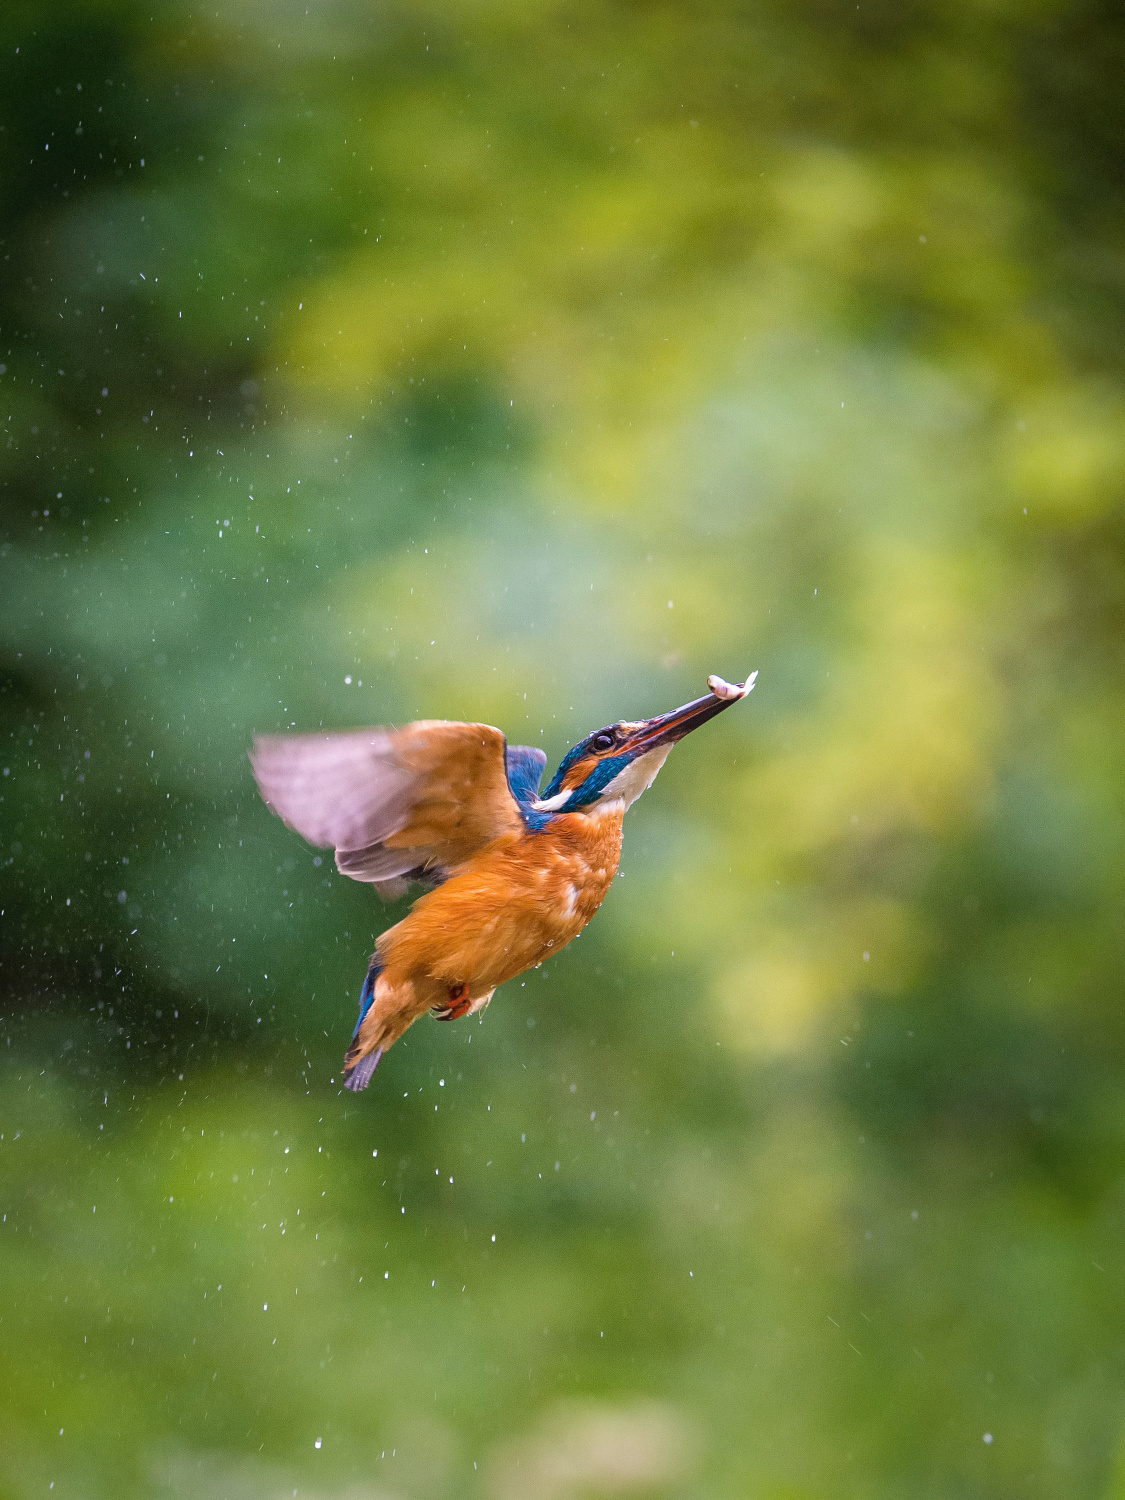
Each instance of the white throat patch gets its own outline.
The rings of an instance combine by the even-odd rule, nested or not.
[[[598,801],[600,806],[620,801],[626,809],[651,785],[674,745],[669,743],[658,747],[638,757],[627,766],[605,787]]]

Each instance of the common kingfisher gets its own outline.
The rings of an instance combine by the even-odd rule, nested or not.
[[[404,894],[413,881],[429,887],[404,918],[379,936],[361,993],[359,1018],[344,1061],[344,1083],[352,1091],[365,1089],[385,1051],[426,1011],[448,1021],[483,1010],[497,987],[557,953],[581,932],[600,906],[619,867],[624,811],[651,785],[675,742],[751,692],[757,673],[734,685],[712,674],[707,695],[649,720],[613,723],[590,734],[565,755],[544,794],[539,792],[547,756],[538,748],[508,745],[501,730],[484,724],[434,720],[338,733],[256,737],[250,761],[266,805],[313,845],[334,848],[338,871],[373,886],[387,900]]]

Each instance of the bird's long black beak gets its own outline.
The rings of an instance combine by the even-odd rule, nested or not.
[[[743,684],[731,684],[714,674],[708,678],[710,693],[674,710],[641,723],[621,746],[622,750],[638,754],[666,744],[673,744],[724,710],[748,695],[755,685],[757,675],[756,671],[751,673]]]

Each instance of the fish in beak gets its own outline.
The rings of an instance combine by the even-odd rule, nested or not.
[[[753,691],[757,675],[756,670],[741,684],[727,682],[715,673],[708,677],[709,693],[672,711],[642,722],[634,726],[619,748],[621,752],[637,755],[665,745],[670,746]]]

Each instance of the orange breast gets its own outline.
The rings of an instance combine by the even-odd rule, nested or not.
[[[389,980],[427,977],[452,986],[467,982],[475,999],[555,953],[572,940],[590,920],[606,895],[620,861],[623,813],[619,811],[558,816],[545,830],[507,836],[484,849],[441,887],[421,898],[403,921],[380,937],[378,947]]]

